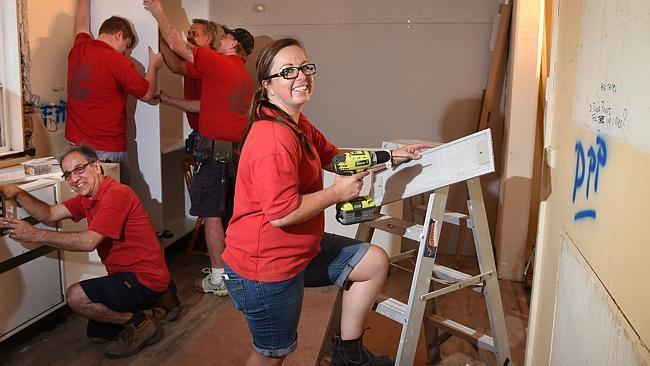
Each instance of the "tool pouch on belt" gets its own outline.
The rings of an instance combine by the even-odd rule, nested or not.
[[[194,148],[195,144],[195,140],[198,135],[194,130],[188,135],[188,136],[185,140],[185,153],[188,155],[193,155]]]
[[[213,140],[200,136],[195,130],[187,137],[185,146],[186,148],[186,153],[192,155],[195,161],[199,163],[202,163],[212,158],[213,150]]]

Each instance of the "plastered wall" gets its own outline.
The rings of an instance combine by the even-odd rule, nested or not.
[[[379,146],[383,140],[401,138],[448,141],[464,136],[476,128],[481,96],[487,77],[489,46],[493,17],[500,1],[412,1],[405,3],[385,0],[377,1],[353,1],[303,2],[291,0],[266,1],[218,0],[210,2],[210,18],[229,26],[245,26],[256,38],[258,48],[271,39],[287,36],[298,37],[305,45],[310,60],[318,65],[315,93],[306,108],[306,114],[336,143],[342,146]]]
[[[549,83],[545,141],[550,169],[552,193],[543,205],[539,232],[527,359],[527,365],[547,365],[552,354],[553,360],[588,359],[575,357],[575,352],[589,352],[591,347],[600,347],[579,334],[588,332],[604,331],[603,337],[610,337],[617,327],[606,330],[578,317],[566,317],[577,305],[584,314],[606,307],[620,329],[630,330],[619,334],[635,346],[632,351],[615,346],[609,347],[607,356],[617,360],[635,354],[632,358],[646,365],[650,360],[648,349],[650,342],[650,294],[644,282],[650,277],[650,229],[646,215],[650,194],[647,188],[650,181],[650,150],[646,144],[650,135],[647,120],[649,91],[645,60],[650,54],[646,39],[650,29],[650,3],[643,1],[591,1],[556,2],[553,13],[556,18],[554,22],[551,77]],[[587,273],[591,281],[604,289],[605,297],[594,297],[584,304],[558,295],[558,286],[588,286],[573,276],[558,276],[562,259],[561,242],[580,260],[571,263],[585,268],[569,268],[564,270]],[[570,340],[581,346],[568,348],[553,347],[555,337]]]
[[[67,0],[57,1],[54,7],[51,1],[39,0],[23,1],[26,10],[27,18],[27,38],[29,43],[30,63],[26,69],[29,75],[29,89],[34,101],[40,105],[52,103],[57,104],[62,100],[66,101],[67,67],[67,56],[73,41],[73,23],[76,0]],[[63,123],[45,124],[42,115],[33,114],[32,119],[35,135],[35,144],[38,156],[59,155],[67,145],[64,136],[65,125]]]

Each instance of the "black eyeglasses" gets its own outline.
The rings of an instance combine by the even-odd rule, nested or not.
[[[85,170],[85,169],[88,165],[93,163],[94,161],[92,162],[88,162],[84,164],[80,164],[76,166],[70,171],[64,171],[64,172],[61,177],[66,181],[68,181],[71,179],[73,172],[75,176],[78,176],[82,174]]]
[[[299,67],[288,67],[282,70],[278,73],[269,76],[264,80],[268,80],[277,77],[282,77],[288,80],[297,78],[299,74],[299,71],[302,71],[305,76],[315,75],[316,71],[316,64],[306,64]]]

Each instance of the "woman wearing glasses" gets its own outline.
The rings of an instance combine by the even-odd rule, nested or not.
[[[373,355],[361,344],[365,321],[384,282],[388,267],[388,257],[381,248],[340,236],[324,233],[324,208],[357,197],[362,187],[362,179],[368,172],[347,176],[337,176],[332,186],[323,189],[322,169],[332,170],[331,159],[342,151],[327,140],[301,111],[313,92],[316,65],[309,63],[301,44],[295,39],[288,38],[275,41],[263,50],[257,63],[259,85],[250,108],[247,129],[244,134],[236,187],[234,212],[226,234],[226,248],[222,256],[226,264],[224,280],[236,308],[245,315],[253,340],[254,350],[248,358],[247,365],[281,365],[288,354],[295,350],[297,345],[297,330],[305,286],[348,285],[344,294],[340,334],[337,338],[337,351],[333,357],[332,365],[393,365],[390,357]],[[412,145],[394,151],[394,155],[412,159],[420,159],[419,151],[426,145]]]

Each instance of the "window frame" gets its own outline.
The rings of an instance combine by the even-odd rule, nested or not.
[[[23,129],[23,92],[19,24],[19,0],[1,0],[0,5],[0,14],[1,18],[0,33],[0,131],[0,156],[21,152],[25,149]]]

